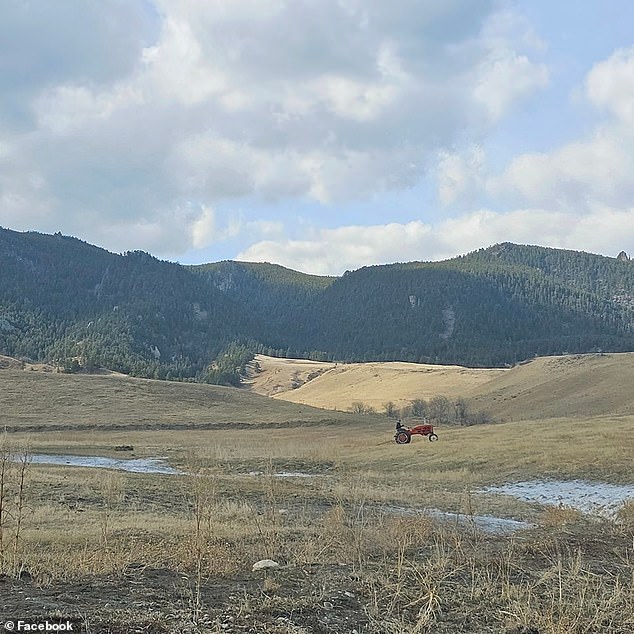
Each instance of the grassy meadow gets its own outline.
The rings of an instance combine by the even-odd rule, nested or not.
[[[0,418],[6,429],[0,451],[0,603],[3,617],[70,619],[84,632],[205,632],[344,633],[503,632],[510,634],[629,632],[634,628],[634,505],[625,506],[616,520],[594,519],[566,507],[545,507],[508,497],[478,493],[484,486],[539,478],[582,479],[634,485],[631,457],[634,453],[634,416],[555,418],[460,428],[438,428],[438,442],[416,436],[408,446],[393,443],[393,422],[384,417],[329,412],[230,389],[109,377],[70,376],[6,370],[0,372]],[[149,474],[28,463],[28,454],[69,454],[118,458],[163,458],[182,475]],[[469,520],[480,514],[531,522],[535,528],[508,535],[483,533]],[[459,513],[466,521],[442,521],[417,512],[426,508]],[[275,559],[278,568],[253,572],[254,562]]]
[[[274,401],[245,390],[201,384],[134,379],[121,375],[69,375],[50,372],[0,370],[0,426],[16,431],[25,430],[37,432],[53,428],[58,430],[87,428],[91,430],[124,428],[135,429],[232,425],[289,424],[313,424],[323,422],[345,423],[354,420],[349,414],[317,409],[309,406]]]

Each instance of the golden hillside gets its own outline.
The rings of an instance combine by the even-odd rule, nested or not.
[[[429,398],[435,395],[444,395],[451,398],[464,397],[470,400],[474,408],[487,410],[496,420],[513,420],[634,413],[634,353],[614,353],[561,356],[538,358],[509,369],[475,369],[460,367],[392,362],[388,363],[332,364],[290,359],[278,359],[262,356],[256,358],[261,371],[251,379],[251,390],[280,399],[329,409],[348,410],[355,401],[361,401],[379,410],[390,400],[400,407],[417,398]],[[290,386],[292,382],[303,384],[295,389]],[[319,375],[307,381],[311,373]]]
[[[7,368],[0,370],[0,428],[40,431],[59,427],[78,428],[92,427],[104,429],[116,428],[155,429],[167,426],[184,427],[223,425],[227,427],[232,425],[316,423],[332,422],[347,424],[356,420],[355,416],[343,412],[335,413],[268,398],[241,389],[209,385],[133,378],[121,375],[74,375],[49,372],[26,371]]]
[[[248,366],[248,377],[244,384],[254,392],[266,396],[271,396],[292,391],[294,386],[300,385],[312,380],[330,369],[335,368],[337,364],[328,362],[320,362],[302,359],[291,359],[279,358],[262,355],[256,355],[254,361]]]
[[[429,398],[439,394],[455,398],[468,394],[509,371],[502,369],[474,369],[456,366],[421,364],[398,362],[380,362],[339,364],[290,359],[280,359],[258,355],[256,359],[261,371],[253,376],[250,382],[251,389],[259,393],[273,396],[279,399],[331,409],[348,410],[354,401],[362,401],[380,410],[385,402],[392,401],[400,407],[417,398]],[[304,383],[299,387],[292,389],[292,380]],[[311,381],[309,375],[318,373]]]
[[[612,353],[545,357],[514,367],[472,394],[474,406],[487,410],[498,420],[517,420],[560,417],[573,417],[634,414],[634,353]]]

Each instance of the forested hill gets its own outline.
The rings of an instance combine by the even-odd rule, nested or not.
[[[238,383],[240,368],[253,352],[344,361],[399,360],[494,366],[509,364],[537,355],[597,351],[634,351],[634,262],[626,258],[609,258],[585,253],[504,243],[451,260],[435,263],[416,262],[364,268],[336,277],[310,276],[275,265],[227,262],[188,267],[161,261],[141,251],[117,255],[70,237],[0,230],[0,354],[58,363],[70,371],[99,366],[143,376]]]
[[[116,255],[71,237],[12,232],[0,229],[0,354],[58,363],[68,369],[104,367],[130,374],[159,378],[204,377],[211,362],[228,346],[253,328],[249,315],[217,288],[185,267],[156,259],[146,253],[138,251]]]

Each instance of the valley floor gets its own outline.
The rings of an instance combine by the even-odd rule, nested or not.
[[[28,445],[30,455],[102,456],[120,461],[156,459],[182,473],[145,473],[34,463],[27,466],[22,511],[5,517],[0,586],[4,619],[72,621],[81,632],[175,632],[342,633],[500,632],[520,634],[603,632],[625,634],[634,628],[634,581],[632,577],[634,505],[631,501],[610,517],[586,515],[566,504],[544,504],[484,491],[485,487],[535,480],[578,480],[619,484],[634,492],[631,457],[634,453],[633,417],[538,421],[440,430],[436,444],[419,437],[405,447],[394,444],[391,422],[375,417],[343,424],[307,425],[289,422],[283,427],[249,428],[109,429],[13,432],[4,437],[5,456]],[[476,521],[481,516],[526,522],[529,526],[516,531],[491,532]],[[20,461],[6,471],[4,483],[13,494],[18,493]],[[272,558],[280,567],[253,572],[254,562]],[[17,542],[15,519],[22,517]]]

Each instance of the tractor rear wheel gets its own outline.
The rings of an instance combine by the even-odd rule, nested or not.
[[[433,433],[432,432],[429,436],[430,443],[431,442],[438,440],[438,438],[437,434]]]
[[[401,431],[396,434],[395,440],[397,444],[407,444],[411,442],[411,434],[407,431]]]

